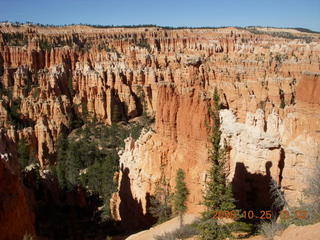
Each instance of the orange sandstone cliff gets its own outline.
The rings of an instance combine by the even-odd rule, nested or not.
[[[214,29],[166,29],[154,27],[146,28],[97,28],[81,26],[57,27],[40,27],[29,25],[17,27],[2,23],[0,30],[0,69],[1,89],[11,92],[12,96],[3,93],[0,102],[0,126],[12,143],[25,136],[32,144],[42,168],[46,168],[55,161],[56,141],[59,134],[64,128],[71,129],[75,119],[86,110],[99,121],[108,124],[118,120],[117,115],[129,120],[139,116],[144,112],[156,118],[154,130],[145,131],[137,141],[127,138],[125,149],[120,152],[119,192],[114,195],[112,201],[113,214],[115,218],[125,220],[138,215],[125,209],[129,202],[135,202],[143,215],[147,214],[148,196],[154,192],[156,181],[164,174],[173,190],[175,173],[178,168],[184,168],[190,194],[188,202],[190,212],[198,212],[202,209],[200,204],[208,166],[208,107],[214,88],[218,87],[223,106],[221,111],[222,135],[228,146],[229,179],[233,184],[233,190],[243,208],[268,208],[269,202],[266,189],[271,177],[281,185],[289,202],[293,204],[297,202],[305,185],[305,179],[317,156],[320,142],[320,41],[319,34],[304,33],[294,30],[289,30],[286,38],[273,35],[270,29],[258,32],[247,29],[228,28]],[[13,128],[8,106],[19,98],[20,127]],[[143,103],[140,97],[141,91],[145,95]]]

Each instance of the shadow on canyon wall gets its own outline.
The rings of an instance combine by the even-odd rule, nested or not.
[[[142,203],[133,197],[131,187],[129,175],[129,169],[121,167],[122,174],[121,185],[120,184],[119,194],[121,201],[119,208],[119,211],[121,219],[121,224],[122,228],[126,230],[127,232],[131,232],[146,229],[150,227],[156,223],[156,219],[149,214],[148,211],[145,214],[143,211]],[[146,195],[146,209],[150,208],[150,196],[149,192]]]
[[[119,195],[121,200],[119,208],[119,213],[122,221],[117,223],[113,221],[101,222],[100,214],[97,210],[102,203],[97,195],[89,195],[85,190],[80,188],[69,191],[61,190],[57,184],[49,179],[39,179],[35,171],[30,172],[28,176],[24,176],[24,184],[33,192],[36,217],[36,231],[38,235],[47,239],[72,239],[76,240],[89,239],[105,239],[106,235],[127,234],[132,233],[149,228],[158,221],[148,211],[150,204],[151,195],[147,192],[145,197],[147,213],[143,211],[142,202],[134,197],[133,194],[129,176],[130,170],[121,166],[122,177],[120,182]],[[251,210],[258,214],[262,211],[271,210],[274,199],[272,197],[270,193],[270,182],[272,179],[270,171],[273,163],[267,162],[265,166],[265,174],[255,173],[250,173],[243,163],[237,162],[235,172],[232,182],[232,188],[238,209],[247,210]],[[284,166],[284,155],[282,152],[278,166],[280,172],[277,181],[281,185],[282,173]]]
[[[44,239],[61,239],[84,240],[86,239],[103,240],[108,236],[113,236],[117,235],[117,239],[122,239],[119,235],[134,233],[148,228],[156,223],[156,219],[148,213],[143,212],[142,202],[135,199],[132,193],[129,176],[129,168],[121,168],[122,176],[119,194],[121,201],[119,208],[121,222],[116,222],[112,220],[106,221],[101,221],[101,212],[97,210],[103,203],[99,196],[90,194],[84,189],[79,187],[72,190],[61,189],[57,183],[52,179],[48,178],[44,179],[40,178],[36,170],[30,171],[23,176],[24,184],[32,194],[35,217],[35,221],[36,235]],[[151,196],[147,192],[146,196],[147,210],[150,206],[150,200]]]
[[[236,208],[248,211],[251,210],[258,214],[263,210],[271,210],[273,202],[273,199],[270,192],[270,183],[272,178],[270,172],[271,166],[272,168],[272,164],[270,161],[265,164],[266,171],[266,175],[261,174],[257,173],[252,173],[248,172],[244,164],[239,162],[236,163],[235,173],[232,182],[232,188],[236,202]]]
[[[97,210],[102,204],[101,200],[98,195],[88,194],[85,189],[79,188],[68,191],[60,188],[58,184],[50,178],[46,179],[42,179],[37,175],[37,171],[32,171],[24,175],[24,184],[33,195],[33,203],[35,215],[35,222],[36,234],[43,239],[68,239],[73,240],[96,239],[104,239],[108,235],[118,234],[121,230],[116,222],[112,221],[101,221],[101,212],[97,211]]]
[[[283,175],[283,170],[285,166],[285,152],[283,148],[281,148],[280,151],[280,159],[278,165],[279,171],[280,169],[279,174],[278,180],[280,187],[283,179],[282,173]]]

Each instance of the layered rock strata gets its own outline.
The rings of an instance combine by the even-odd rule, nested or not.
[[[97,28],[80,26],[57,28],[27,26],[15,27],[2,24],[0,30],[0,67],[2,90],[7,89],[6,94],[2,94],[0,105],[0,126],[11,135],[11,142],[23,137],[32,142],[38,159],[44,169],[55,160],[56,139],[62,130],[73,128],[75,121],[87,114],[106,124],[123,119],[129,120],[144,113],[155,117],[156,122],[153,131],[146,132],[136,141],[128,139],[120,161],[120,191],[122,177],[126,176],[132,199],[141,205],[142,214],[147,214],[148,196],[153,194],[156,181],[164,174],[173,190],[175,173],[178,168],[184,168],[190,195],[188,204],[190,212],[199,212],[202,193],[208,167],[208,107],[214,88],[218,87],[223,107],[221,111],[222,132],[228,146],[230,181],[234,183],[234,191],[244,207],[249,207],[255,192],[265,192],[268,181],[272,178],[282,186],[289,203],[296,203],[305,185],[306,176],[317,158],[320,140],[320,44],[319,35],[290,30],[291,38],[272,37],[272,33],[256,34],[246,29],[227,28],[217,29],[188,29],[174,30],[159,28]],[[25,126],[19,129],[12,126],[10,107],[17,98],[20,102],[19,117]],[[113,200],[113,214],[119,219],[127,217],[116,207],[126,203],[126,199],[120,199],[117,194]],[[256,208],[268,207],[264,195],[257,197]]]

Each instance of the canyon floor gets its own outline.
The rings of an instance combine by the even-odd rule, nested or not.
[[[274,240],[288,240],[286,239],[295,240],[311,240],[318,239],[320,232],[320,223],[306,226],[301,226],[291,225],[286,229],[284,231],[278,232],[274,238]],[[140,232],[125,238],[127,240],[155,240],[154,236],[162,235],[163,234],[174,230],[179,228],[179,222],[178,218],[174,218],[174,219],[147,230]],[[261,235],[257,235],[252,237],[246,238],[245,237],[237,238],[235,239],[252,240],[267,240],[269,239]],[[188,215],[186,218],[186,224],[191,223],[195,218],[194,214],[193,216]],[[199,239],[197,236],[189,238],[186,238],[186,240],[195,240]]]

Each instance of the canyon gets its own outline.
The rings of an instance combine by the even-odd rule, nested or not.
[[[176,170],[181,168],[185,171],[187,187],[190,191],[188,206],[188,213],[200,213],[203,209],[201,203],[209,165],[209,130],[210,120],[208,109],[212,103],[213,89],[218,88],[221,101],[220,113],[222,138],[227,150],[229,179],[239,206],[243,209],[270,209],[271,201],[268,191],[270,179],[274,179],[284,191],[287,202],[294,206],[301,198],[311,170],[319,157],[320,139],[320,34],[300,31],[292,29],[227,28],[171,29],[158,27],[106,28],[87,26],[44,27],[32,25],[15,25],[1,22],[0,27],[0,157],[0,193],[1,198],[0,219],[7,224],[0,226],[0,232],[5,239],[16,239],[14,233],[22,237],[26,232],[34,233],[34,214],[31,207],[32,200],[22,182],[18,168],[16,143],[21,139],[27,139],[40,165],[40,172],[44,175],[56,161],[57,140],[62,131],[75,129],[77,120],[86,112],[98,122],[109,125],[115,122],[135,120],[144,114],[155,119],[154,125],[142,131],[141,136],[136,140],[130,137],[125,140],[125,147],[119,151],[118,192],[114,193],[110,202],[112,215],[115,220],[121,221],[134,229],[148,224],[148,199],[156,191],[156,183],[161,177],[166,177],[170,190],[174,189]],[[12,110],[17,105],[18,118]]]

